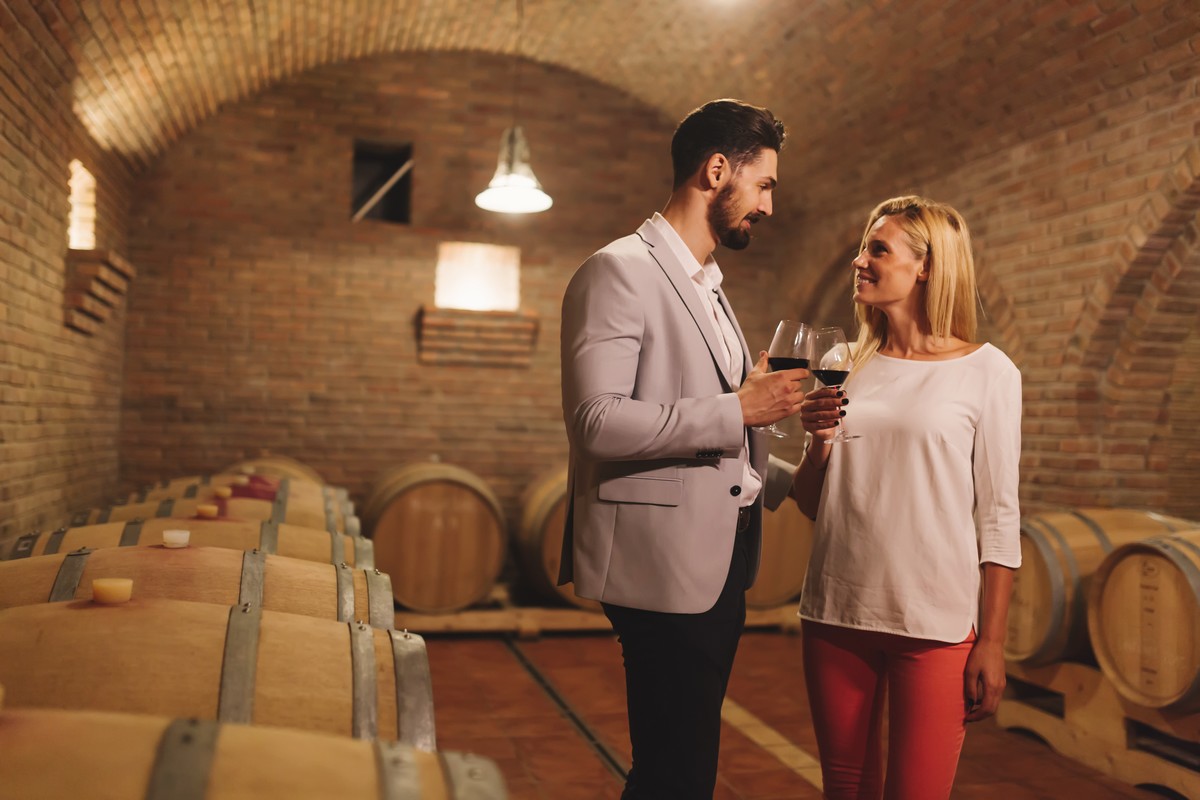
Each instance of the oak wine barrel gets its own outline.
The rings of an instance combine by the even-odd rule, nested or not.
[[[1089,595],[1088,628],[1098,664],[1120,694],[1137,705],[1190,711],[1200,708],[1200,527],[1125,545],[1114,550],[1098,567]]]
[[[789,498],[775,512],[764,509],[762,525],[762,549],[759,570],[755,583],[746,593],[747,608],[762,609],[774,608],[796,599],[801,592],[813,545],[813,522],[801,513],[795,502]]]
[[[111,606],[82,600],[0,609],[0,684],[5,685],[7,706],[128,712],[285,727],[367,738],[383,738],[427,750],[436,748],[429,665],[423,638],[411,634],[272,611],[248,604],[231,607],[174,600],[139,599],[136,583],[131,600]]]
[[[395,600],[407,608],[420,612],[439,613],[457,611],[485,598],[499,575],[506,551],[507,534],[503,513],[496,497],[480,477],[461,467],[431,462],[410,464],[387,471],[378,479],[363,507],[363,519],[375,547],[375,565],[391,575]]]
[[[326,504],[320,496],[292,495],[289,481],[283,481],[270,500],[255,496],[238,496],[233,487],[203,487],[192,497],[169,498],[93,509],[75,515],[71,521],[73,525],[94,524],[113,521],[162,517],[185,519],[202,517],[205,506],[216,506],[216,513],[210,517],[246,520],[271,520],[326,531],[346,532],[346,517],[336,506]]]
[[[1087,590],[1093,574],[1106,555],[1117,546],[1192,526],[1188,521],[1140,510],[1099,508],[1038,514],[1026,517],[1021,524],[1021,545],[1022,565],[1016,572],[1008,619],[1005,655],[1008,660],[1038,665],[1058,660],[1086,657],[1089,650],[1086,615]]]
[[[368,742],[338,736],[264,726],[252,726],[156,716],[83,711],[12,709],[0,713],[0,794],[13,798],[88,798],[92,800],[144,800],[282,798],[289,800],[413,800],[436,798],[447,800],[502,800],[507,796],[500,771],[492,760],[470,754],[427,752],[397,743],[380,741]]]
[[[288,483],[288,492],[294,498],[304,497],[322,505],[331,505],[345,516],[354,514],[354,507],[345,489],[317,484],[299,478],[280,478],[266,475],[233,473],[220,473],[212,475],[191,475],[165,480],[130,494],[123,504],[140,503],[171,498],[193,498],[209,488],[228,487],[234,496],[254,497],[274,501],[285,479]]]
[[[253,551],[240,552],[232,549],[190,546],[170,549],[160,545],[90,550],[86,548],[63,553],[0,562],[0,608],[89,598],[92,579],[115,577],[132,578],[141,598],[159,598],[232,605],[249,602],[264,609],[345,622],[365,619],[372,627],[390,629],[395,623],[390,577],[374,569],[354,569],[346,565],[323,564]]]
[[[313,483],[322,485],[326,483],[320,474],[313,468],[295,459],[285,456],[274,455],[241,460],[226,467],[222,472],[247,472],[284,478],[299,478]]]
[[[216,547],[237,550],[259,550],[266,553],[322,563],[345,564],[362,569],[374,567],[374,546],[370,540],[298,526],[262,521],[206,520],[157,518],[61,528],[52,532],[37,531],[0,542],[0,561],[61,553],[82,548],[96,549],[161,544],[163,530],[185,529],[191,532],[190,543],[195,546]]]
[[[557,586],[566,512],[568,471],[565,466],[541,475],[528,486],[521,499],[521,520],[515,538],[516,555],[526,581],[543,597],[560,600],[584,609],[601,611],[600,604],[596,601],[579,597],[575,594],[573,583]]]

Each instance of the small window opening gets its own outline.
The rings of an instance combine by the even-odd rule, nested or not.
[[[412,165],[412,145],[383,145],[364,142],[354,142],[353,180],[351,195],[351,218],[356,222],[365,218],[403,224],[411,223]]]
[[[96,180],[77,158],[70,162],[69,198],[70,204],[70,212],[68,230],[69,248],[79,250],[91,250],[96,248],[95,228],[96,220]]]

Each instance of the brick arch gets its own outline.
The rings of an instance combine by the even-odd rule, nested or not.
[[[1102,469],[1114,474],[1101,503],[1170,509],[1171,454],[1176,437],[1172,430],[1172,402],[1171,384],[1200,311],[1200,147],[1192,146],[1165,176],[1160,191],[1144,204],[1128,231],[1107,280],[1098,281],[1075,338],[1080,369],[1079,396],[1087,399],[1078,406],[1082,433],[1094,435]]]
[[[1068,355],[1068,362],[1078,364],[1086,370],[1105,370],[1111,362],[1122,339],[1128,313],[1135,305],[1142,303],[1143,289],[1156,274],[1161,272],[1166,255],[1200,210],[1200,145],[1192,145],[1162,177],[1159,190],[1144,203],[1129,226],[1107,274],[1093,284],[1077,326]]]

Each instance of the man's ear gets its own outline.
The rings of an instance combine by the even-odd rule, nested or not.
[[[732,173],[731,166],[726,156],[718,152],[709,157],[704,164],[701,171],[701,185],[703,189],[719,189],[730,180]]]

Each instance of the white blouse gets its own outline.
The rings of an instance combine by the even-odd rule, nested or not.
[[[919,361],[876,355],[845,384],[848,402],[842,425],[862,438],[833,444],[815,525],[813,550],[801,598],[800,617],[818,622],[945,642],[963,642],[979,616],[980,563],[990,562],[1013,568],[1020,566],[1018,483],[1021,407],[1021,375],[1013,363],[998,349],[987,343],[968,355],[945,361]]]

